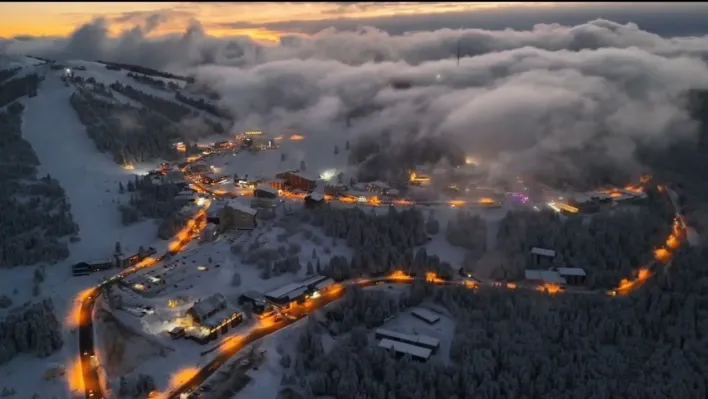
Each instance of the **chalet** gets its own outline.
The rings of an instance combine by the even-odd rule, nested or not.
[[[287,171],[276,174],[276,179],[284,179],[286,187],[292,190],[296,189],[307,192],[313,190],[316,186],[317,179],[307,175],[299,170],[294,170],[290,171]]]
[[[223,212],[229,212],[229,217],[233,218],[230,226],[238,230],[253,230],[256,226],[256,215],[259,211],[244,204],[238,199],[233,199],[228,201],[219,216],[220,221],[225,216]]]
[[[207,298],[196,302],[186,313],[193,326],[200,328],[200,338],[206,340],[210,340],[216,337],[220,331],[223,334],[227,333],[229,327],[234,327],[240,323],[243,319],[243,313],[240,309],[230,306],[222,294],[215,294]]]
[[[267,184],[268,186],[277,190],[285,190],[289,187],[286,186],[287,182],[285,179],[281,179],[280,178],[269,181]]]

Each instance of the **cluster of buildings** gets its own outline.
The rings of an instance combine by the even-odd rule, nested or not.
[[[286,311],[310,298],[316,298],[328,292],[334,284],[333,280],[327,277],[316,275],[302,281],[291,283],[265,294],[253,291],[247,291],[238,298],[239,307],[232,304],[222,294],[218,293],[197,301],[186,311],[183,317],[178,318],[179,327],[171,331],[170,335],[175,338],[186,336],[200,343],[204,344],[226,334],[230,328],[237,326],[245,319],[245,313],[242,307],[248,303],[254,314],[261,315],[273,310]]]
[[[255,150],[278,149],[278,146],[275,138],[268,137],[264,135],[262,131],[247,131],[236,137],[239,142],[242,149]]]
[[[647,197],[646,193],[639,187],[633,186],[629,186],[624,188],[616,188],[589,192],[560,195],[555,194],[550,195],[551,201],[548,202],[548,206],[559,212],[572,214],[576,213],[583,214],[592,214],[612,209],[625,204],[641,204]]]
[[[581,268],[571,267],[555,267],[551,266],[556,255],[556,251],[543,248],[534,247],[529,251],[533,258],[533,263],[536,267],[543,266],[550,266],[546,268],[527,269],[524,274],[525,280],[538,285],[552,285],[560,287],[564,287],[567,285],[583,285],[587,276],[585,270]]]
[[[115,254],[109,258],[86,262],[80,262],[72,265],[72,276],[81,276],[88,275],[92,273],[107,270],[114,268],[123,268],[133,266],[137,264],[146,258],[156,253],[155,248],[151,247],[148,248],[129,255],[119,254]]]

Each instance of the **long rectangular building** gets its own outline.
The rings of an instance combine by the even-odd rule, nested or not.
[[[279,305],[284,305],[297,300],[303,298],[308,294],[312,294],[316,291],[321,291],[325,290],[334,284],[334,281],[330,278],[320,275],[316,275],[305,280],[288,284],[265,294],[265,298],[272,303]]]
[[[378,345],[379,348],[390,350],[394,350],[397,354],[402,355],[409,355],[415,360],[423,361],[427,361],[430,357],[432,353],[430,349],[402,342],[392,340],[388,339],[382,339]]]
[[[377,328],[375,332],[377,339],[386,339],[408,344],[415,345],[428,349],[434,352],[439,348],[440,342],[437,338],[421,335],[410,335],[380,328]]]

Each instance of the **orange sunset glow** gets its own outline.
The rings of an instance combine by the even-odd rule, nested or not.
[[[157,13],[161,16],[159,25],[151,31],[150,36],[184,32],[192,20],[197,20],[201,23],[207,34],[218,37],[231,36],[247,36],[256,40],[277,41],[281,35],[298,33],[265,28],[266,25],[282,22],[306,22],[337,19],[378,18],[396,16],[464,12],[512,7],[546,7],[553,3],[492,2],[488,3],[469,2],[465,3],[384,3],[380,4],[368,3],[345,5],[334,3],[245,3],[119,2],[53,3],[17,2],[19,3],[0,3],[0,37],[11,37],[20,35],[39,36],[67,36],[81,25],[98,18],[104,18],[108,23],[109,32],[114,35],[134,26],[145,26],[145,19]]]

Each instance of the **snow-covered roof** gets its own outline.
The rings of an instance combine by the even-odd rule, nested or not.
[[[401,342],[394,341],[389,339],[382,339],[378,345],[378,347],[389,350],[392,349],[398,353],[409,354],[413,356],[418,358],[427,359],[431,356],[432,352],[430,349],[422,347]]]
[[[435,323],[440,320],[440,315],[437,314],[427,309],[421,308],[414,308],[411,313],[416,316],[424,320],[429,323]]]
[[[586,274],[585,270],[581,268],[560,267],[555,270],[562,276],[586,276]]]
[[[555,257],[555,251],[553,250],[536,247],[533,247],[530,252],[531,254],[549,257]]]
[[[302,283],[290,283],[286,285],[267,293],[266,296],[273,298],[279,298],[284,297],[288,294],[297,290],[303,287]]]
[[[525,270],[525,277],[527,280],[540,281],[545,283],[566,284],[566,280],[559,273],[555,271],[545,270]]]
[[[212,328],[219,326],[222,322],[230,318],[235,314],[242,314],[243,312],[241,309],[234,306],[230,306],[227,302],[226,307],[223,309],[201,320],[200,324],[205,327]],[[221,295],[220,293],[216,295]]]
[[[223,294],[217,293],[207,298],[194,303],[191,309],[196,313],[200,320],[204,320],[207,314],[220,307],[226,304],[226,299]]]
[[[237,211],[245,213],[249,215],[255,215],[257,212],[257,210],[252,208],[249,206],[243,203],[239,200],[239,199],[236,198],[229,200],[227,204],[229,208],[230,208]]]
[[[303,294],[311,287],[317,289],[322,289],[334,283],[332,280],[324,276],[317,275],[299,282],[293,282],[267,293],[266,296],[271,298],[286,299],[293,299]],[[331,283],[327,282],[331,280]]]
[[[421,335],[417,335],[405,334],[381,328],[377,328],[374,333],[378,336],[415,345],[419,345],[432,348],[437,348],[441,342],[437,338]]]

